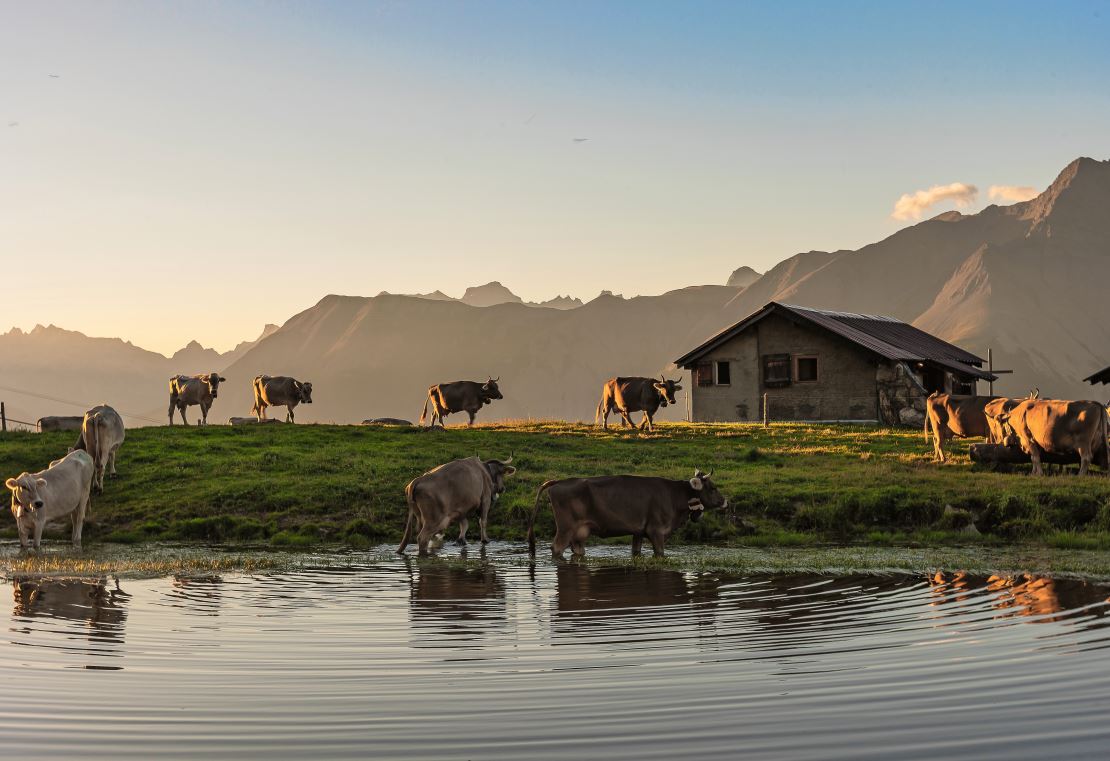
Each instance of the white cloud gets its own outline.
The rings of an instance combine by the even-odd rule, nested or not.
[[[956,182],[946,185],[938,185],[925,190],[919,190],[911,194],[903,194],[896,203],[891,217],[899,220],[920,219],[923,213],[934,205],[943,201],[952,201],[959,207],[965,207],[973,203],[977,198],[978,190],[976,186],[966,183]]]
[[[1000,200],[1012,202],[1020,202],[1029,200],[1040,194],[1033,186],[1022,186],[992,185],[989,189],[989,197],[993,200]]]

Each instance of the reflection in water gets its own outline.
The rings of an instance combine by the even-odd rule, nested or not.
[[[408,758],[552,759],[569,757],[618,759],[731,758],[743,751],[758,758],[925,758],[1102,757],[1110,739],[1104,716],[1110,671],[1107,585],[1041,577],[770,574],[738,576],[657,568],[502,560],[493,552],[481,561],[393,559],[284,572],[127,581],[129,598],[102,579],[17,578],[12,624],[0,648],[0,682],[11,696],[0,716],[4,757],[221,758],[250,753],[271,759]],[[127,668],[121,674],[88,671],[106,664]]]
[[[14,601],[12,614],[16,624],[15,631],[28,632],[32,628],[26,625],[33,619],[59,619],[83,624],[85,636],[93,643],[122,643],[124,639],[124,626],[127,615],[125,604],[130,596],[120,589],[118,578],[110,586],[105,578],[69,578],[42,576],[17,576],[12,579]]]
[[[507,611],[504,586],[492,564],[483,564],[477,567],[459,567],[446,565],[433,561],[420,561],[415,563],[409,558],[405,558],[410,580],[410,612],[415,646],[435,646],[439,644],[462,647],[477,647],[484,638],[495,635],[494,629],[499,629],[507,624]],[[436,643],[439,638],[447,639],[447,643]]]

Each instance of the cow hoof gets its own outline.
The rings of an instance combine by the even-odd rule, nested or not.
[[[457,546],[461,547],[465,547],[467,546],[467,542],[465,540],[461,539],[456,539],[454,543]]]

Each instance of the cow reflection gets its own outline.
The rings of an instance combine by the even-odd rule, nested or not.
[[[105,578],[73,578],[21,576],[13,578],[13,617],[20,619],[49,618],[83,622],[90,642],[122,643],[127,612],[124,604],[131,597],[120,589],[118,579],[110,586]]]
[[[1067,616],[1067,612],[1089,607],[1106,601],[1106,588],[1088,582],[1054,578],[1032,574],[971,576],[962,571],[949,574],[940,572],[928,577],[933,597],[931,605],[940,605],[964,601],[974,595],[988,594],[992,597],[991,606],[1000,612],[999,617],[1023,616],[1035,623],[1058,621]],[[1106,605],[1085,611],[1086,615],[1103,616],[1106,612]]]
[[[684,614],[691,614],[696,625],[712,625],[720,581],[716,576],[661,569],[647,569],[620,567],[594,567],[574,562],[557,563],[557,616],[552,617],[552,630],[557,633],[572,633],[583,628],[613,628],[617,630],[635,626],[637,620],[646,623],[661,613],[662,608],[681,606]]]
[[[447,566],[432,562],[409,565],[411,587],[410,596],[410,611],[415,646],[434,647],[479,647],[487,636],[502,633],[507,625],[507,610],[504,585],[493,567],[488,565],[472,568]]]

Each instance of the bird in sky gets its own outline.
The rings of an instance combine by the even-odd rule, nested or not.
[[[585,142],[585,141],[589,140],[589,138],[585,138],[577,137],[572,139],[574,140],[573,141],[577,143]]]
[[[13,127],[18,126],[19,122],[15,121],[8,123],[8,127]]]
[[[60,75],[54,74],[49,74],[47,75],[51,78],[60,78]]]

